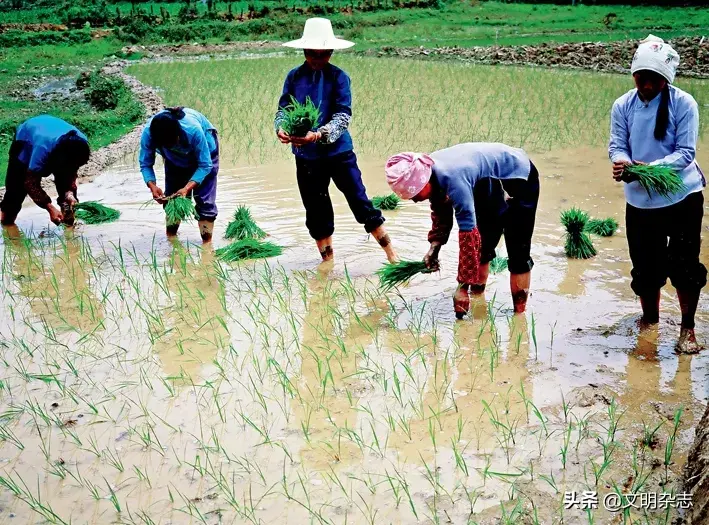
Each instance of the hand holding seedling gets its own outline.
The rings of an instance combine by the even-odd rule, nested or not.
[[[193,189],[197,187],[197,183],[193,181],[189,181],[185,186],[173,194],[173,196],[177,196],[186,197],[193,191]]]
[[[614,162],[612,170],[613,172],[613,177],[616,182],[622,182],[624,181],[629,182],[623,177],[624,171],[626,166],[632,163],[625,161],[621,161],[619,162]]]
[[[51,204],[47,205],[47,210],[49,214],[50,219],[55,225],[59,225],[63,220],[63,215],[61,211],[55,206]]]
[[[277,132],[277,136],[279,140],[282,144],[288,144],[291,142],[291,138],[289,134],[282,129],[280,127]]]
[[[316,132],[310,131],[303,137],[290,137],[290,141],[296,146],[302,146],[311,143],[317,142],[321,137],[321,132]]]
[[[154,200],[159,203],[165,203],[166,199],[162,189],[154,182],[149,182],[148,186],[152,194]]]
[[[438,257],[441,246],[441,244],[436,242],[432,242],[429,250],[424,257],[423,260],[426,266],[426,268],[432,271],[440,271],[440,265]]]

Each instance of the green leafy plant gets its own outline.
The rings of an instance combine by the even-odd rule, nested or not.
[[[585,232],[604,237],[612,236],[618,228],[618,222],[612,218],[605,219],[590,219],[586,224],[584,230]]]
[[[102,111],[115,109],[118,106],[120,99],[126,95],[127,89],[124,83],[120,78],[104,75],[98,72],[94,72],[90,75],[87,89],[85,91],[85,96],[91,105],[98,110]]]
[[[321,115],[319,108],[315,106],[309,96],[304,104],[299,103],[294,97],[291,97],[291,103],[283,109],[284,120],[281,124],[282,129],[291,136],[300,137],[304,136],[318,125]]]
[[[385,196],[376,196],[372,198],[372,203],[375,208],[382,210],[395,210],[400,206],[401,200],[396,194],[392,193]]]
[[[177,225],[182,221],[191,217],[198,218],[194,204],[191,199],[181,196],[177,196],[169,199],[164,207],[167,225]]]
[[[400,284],[407,282],[416,275],[420,273],[430,273],[433,271],[428,269],[423,261],[415,261],[403,260],[396,263],[388,263],[376,272],[380,280],[380,285],[384,290],[388,290]]]
[[[257,239],[263,239],[267,235],[256,223],[253,219],[250,211],[248,207],[242,205],[238,207],[234,214],[234,219],[228,224],[224,238],[240,240],[248,238]]]
[[[677,171],[669,166],[660,164],[656,165],[638,164],[632,164],[625,167],[623,174],[631,180],[637,180],[651,197],[651,191],[653,191],[661,196],[666,197],[682,191],[686,188]]]
[[[247,259],[251,259],[266,258],[280,255],[283,251],[282,247],[272,243],[260,241],[252,238],[246,238],[232,243],[225,247],[217,249],[215,252],[218,258],[227,262],[232,262]]]
[[[507,270],[508,266],[508,257],[503,257],[495,256],[490,263],[490,270],[493,274],[497,274]]]
[[[106,206],[96,201],[87,201],[76,204],[74,208],[76,218],[82,221],[86,224],[102,224],[116,221],[120,216],[120,212],[117,210]]]
[[[589,236],[585,231],[586,225],[589,219],[588,214],[577,208],[573,208],[563,211],[560,218],[562,225],[566,228],[565,245],[565,252],[568,257],[578,259],[587,259],[595,256],[597,252],[593,245]]]

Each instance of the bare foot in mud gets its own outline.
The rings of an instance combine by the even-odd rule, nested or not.
[[[694,329],[682,328],[675,349],[677,353],[686,354],[695,354],[702,350],[703,346],[698,343],[694,330]]]

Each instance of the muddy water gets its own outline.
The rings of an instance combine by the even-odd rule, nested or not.
[[[638,307],[630,289],[622,188],[611,180],[604,149],[574,149],[531,155],[541,174],[542,192],[534,241],[533,291],[526,316],[512,317],[506,274],[492,275],[485,298],[474,305],[471,319],[455,322],[451,301],[457,261],[456,235],[443,250],[441,274],[420,277],[386,298],[377,292],[373,272],[385,261],[380,249],[353,219],[342,196],[334,190],[336,264],[324,268],[306,230],[292,165],[222,166],[215,243],[220,247],[227,220],[238,204],[246,204],[273,241],[287,247],[282,256],[270,262],[215,266],[213,252],[200,249],[196,224],[183,224],[178,242],[165,240],[159,207],[145,203],[149,197],[131,157],[80,190],[82,200],[99,199],[123,212],[119,222],[102,226],[77,226],[74,236],[46,225],[46,215],[31,205],[22,210],[17,231],[7,230],[3,244],[2,359],[0,470],[4,479],[23,480],[19,498],[0,490],[0,523],[37,523],[43,504],[66,522],[227,523],[257,522],[412,523],[430,521],[496,523],[501,515],[530,522],[535,510],[541,523],[587,522],[586,512],[562,509],[563,492],[593,486],[593,468],[603,463],[603,443],[616,445],[598,488],[605,495],[614,481],[627,492],[634,482],[631,453],[644,425],[662,424],[658,446],[639,454],[642,473],[651,473],[645,491],[658,491],[667,474],[670,487],[679,473],[707,396],[707,355],[677,356],[673,351],[680,316],[671,286],[665,287],[659,331],[637,334]],[[622,225],[615,237],[595,240],[599,255],[586,262],[566,259],[558,213],[572,204],[598,217],[615,217]],[[402,258],[420,258],[425,251],[429,219],[426,206],[407,203],[398,211],[386,212],[388,229]],[[387,193],[380,160],[361,160],[369,195]],[[684,405],[673,462],[667,473],[661,464],[673,414]],[[702,340],[709,334],[709,299],[702,296],[696,326]],[[709,167],[709,143],[700,150],[699,162]],[[612,514],[594,510],[596,522],[612,522]],[[709,236],[705,235],[702,258],[709,265]],[[613,419],[621,414],[616,435],[608,438]],[[110,500],[114,490],[120,513]]]

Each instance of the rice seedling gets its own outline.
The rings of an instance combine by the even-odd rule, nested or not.
[[[560,218],[562,225],[566,228],[565,241],[565,252],[568,257],[576,259],[587,259],[596,255],[596,251],[589,236],[585,231],[586,225],[589,219],[588,214],[574,207],[562,212]]]
[[[282,254],[283,248],[280,246],[270,242],[265,242],[250,238],[246,238],[241,240],[233,242],[227,246],[216,250],[216,256],[220,259],[226,262],[234,262],[247,259],[254,259],[274,257]]]
[[[676,170],[669,166],[660,164],[655,165],[643,164],[628,164],[622,174],[632,180],[637,180],[651,198],[653,192],[663,197],[667,197],[685,190],[685,185]]]
[[[672,462],[672,457],[674,450],[677,435],[684,407],[680,406],[675,412],[673,419],[673,424],[671,432],[668,437],[665,448],[663,466],[664,464],[665,474],[664,485],[666,486],[669,480],[669,466]]]
[[[168,226],[181,224],[179,223],[190,218],[199,219],[194,204],[190,198],[179,196],[169,197],[164,207],[166,218],[166,223]]]
[[[491,273],[496,274],[500,273],[508,269],[508,257],[500,257],[496,255],[492,260],[489,267]]]
[[[74,208],[75,212],[75,217],[86,224],[102,224],[116,221],[120,216],[120,212],[113,208],[108,207],[96,201],[84,201],[76,204]]]
[[[261,239],[265,238],[267,234],[259,227],[253,219],[250,210],[247,206],[242,205],[237,208],[234,214],[233,220],[228,225],[225,234],[225,238],[230,239],[240,240],[248,238],[257,239]]]
[[[379,276],[380,286],[385,292],[397,286],[408,282],[416,275],[420,273],[431,273],[423,261],[417,261],[403,260],[396,263],[388,263],[375,272]]]
[[[291,96],[291,103],[283,111],[284,119],[281,125],[283,130],[291,136],[299,137],[303,137],[310,131],[315,129],[318,125],[321,117],[321,113],[319,109],[312,101],[310,97],[306,97],[305,103],[301,103]]]
[[[586,224],[584,230],[588,233],[604,237],[609,237],[614,235],[618,228],[618,223],[614,218],[598,219],[590,218]]]
[[[399,196],[393,193],[387,195],[383,196],[376,196],[372,197],[372,203],[375,208],[386,211],[396,210],[401,204],[401,200]]]

